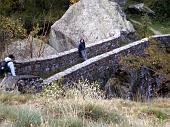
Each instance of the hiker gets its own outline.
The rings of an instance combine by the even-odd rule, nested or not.
[[[5,62],[4,65],[4,70],[3,70],[5,74],[5,76],[2,81],[1,83],[1,87],[4,87],[6,91],[10,91],[13,90],[17,81],[16,77],[15,79],[16,76],[14,64],[15,57],[11,54],[9,56],[5,58],[3,62]]]
[[[78,48],[79,56],[85,60],[87,60],[87,55],[86,50],[85,43],[84,39],[80,39],[80,42]]]

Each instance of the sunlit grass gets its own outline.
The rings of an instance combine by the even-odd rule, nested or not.
[[[30,97],[24,100],[26,101],[18,101],[17,97],[22,99],[24,95],[17,94],[13,93],[5,93],[1,94],[0,117],[0,126],[7,127],[5,126],[12,127],[168,127],[170,124],[170,100],[165,98],[159,98],[151,100],[147,102],[136,102],[128,100],[118,99],[113,99],[108,100],[103,98],[102,99],[103,93],[98,91],[97,87],[92,86],[88,88],[89,82],[81,83],[80,81],[81,85],[68,90],[63,95],[63,92],[57,92],[50,88],[50,96],[45,96],[49,93],[42,94],[43,96],[36,95],[36,97]],[[61,94],[60,96],[56,95],[51,96],[51,94]],[[9,102],[13,102],[17,101],[17,105]],[[12,100],[12,95],[16,96]],[[62,89],[54,89],[59,91]],[[6,97],[7,95],[7,99],[1,99]],[[99,94],[94,94],[97,92]]]
[[[14,106],[10,106],[2,104],[0,104],[0,116],[1,122],[10,121],[13,125],[15,127],[29,127],[33,126],[35,127],[40,125],[41,123],[41,114],[39,112],[31,110],[32,109],[18,107]]]
[[[153,22],[151,26],[155,29],[159,31],[164,34],[169,34],[170,32],[170,22],[160,22],[162,23],[158,22]]]
[[[22,95],[18,93],[14,93],[4,92],[0,91],[0,102],[10,104],[21,104],[25,103],[31,99],[33,97],[30,95],[23,95],[22,93]]]

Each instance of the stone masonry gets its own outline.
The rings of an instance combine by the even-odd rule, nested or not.
[[[17,74],[24,75],[26,74],[31,75],[37,75],[42,76],[43,74],[48,75],[49,75],[52,73],[54,74],[66,69],[81,62],[83,60],[79,57],[78,50],[79,49],[71,49],[71,50],[60,53],[57,53],[59,54],[44,58],[33,59],[28,61],[21,62],[17,62],[16,65],[17,70]],[[112,50],[118,47],[119,44],[117,43],[121,42],[121,39],[120,34],[118,34],[113,37],[100,41],[96,43],[90,44],[86,46],[88,59],[93,57]]]
[[[45,85],[46,84],[52,83],[51,82],[62,78],[64,83],[68,84],[72,84],[72,83],[82,79],[86,79],[90,81],[100,81],[102,78],[102,84],[103,82],[103,81],[108,79],[111,73],[112,74],[117,71],[119,56],[120,56],[124,54],[129,54],[129,53],[133,54],[140,55],[144,53],[144,50],[147,46],[149,42],[149,39],[156,39],[164,43],[166,42],[170,42],[170,35],[160,35],[158,36],[153,36],[149,38],[145,38],[139,41],[134,42],[124,46],[105,53],[92,58],[84,62],[71,67],[63,71],[56,74],[45,80],[44,81]]]
[[[21,63],[17,65],[18,71],[18,73],[23,74],[27,73],[34,74],[36,71],[36,74],[44,73],[48,73],[51,70],[56,69],[54,68],[66,67],[69,62],[70,67],[44,80],[44,84],[48,84],[56,80],[58,80],[62,78],[65,83],[69,83],[69,84],[77,81],[81,79],[87,79],[91,81],[100,81],[102,78],[102,82],[109,77],[111,73],[113,73],[117,70],[119,57],[120,56],[124,54],[128,54],[130,53],[139,55],[144,53],[145,46],[146,48],[147,46],[149,41],[147,40],[152,39],[156,39],[164,43],[170,42],[170,34],[168,35],[161,35],[153,36],[149,38],[145,38],[141,40],[137,41],[121,47],[119,48],[114,49],[112,48],[116,45],[109,46],[112,44],[119,41],[119,36],[114,38],[99,42],[97,44],[89,45],[87,46],[88,54],[91,48],[91,51],[89,55],[91,54],[90,58],[88,60],[78,64],[76,64],[78,57],[77,49],[75,49],[62,53],[58,55],[43,59],[43,58],[38,59],[25,62]],[[107,48],[110,47],[110,49]]]

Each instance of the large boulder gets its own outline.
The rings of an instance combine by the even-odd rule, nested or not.
[[[127,0],[109,0],[115,2],[116,2],[122,7],[126,4]]]
[[[122,11],[119,5],[115,2],[114,2],[107,0],[80,0],[79,2],[71,6],[70,7],[60,20],[56,21],[51,27],[51,30],[49,42],[57,51],[58,52],[60,52],[74,48],[77,46],[79,39],[83,37],[87,43],[87,44],[96,42],[100,40],[108,38],[115,35],[117,33],[122,33],[122,32],[127,34],[132,33],[134,32],[134,28],[130,22],[126,20],[126,16]]]
[[[51,55],[58,53],[57,52],[54,48],[49,45],[41,40],[35,38],[29,37],[28,39],[20,40],[12,42],[8,45],[3,53],[2,57],[4,58],[6,56],[10,53],[10,54],[14,54],[14,56],[15,56],[17,60],[25,60],[33,58],[41,57],[45,57]]]

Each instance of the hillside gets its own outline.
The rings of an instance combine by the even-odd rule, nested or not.
[[[152,26],[151,30],[153,33],[149,33],[151,34],[155,34],[154,33],[153,29],[156,31],[158,31],[163,34],[165,34],[170,33],[170,28],[169,26],[170,22],[169,16],[170,18],[170,11],[168,5],[170,1],[168,0],[127,0],[126,5],[124,7],[125,13],[126,11],[127,16],[132,22],[139,34],[142,35],[142,30],[141,30],[143,26],[142,25],[144,24],[144,20],[146,20],[145,15],[145,14],[149,15],[149,17],[147,23],[151,28]],[[129,13],[127,8],[131,5],[138,4],[140,3],[144,3],[144,6],[150,9],[154,12],[154,15],[147,14],[146,12],[142,13],[136,13],[138,12],[130,13]],[[138,22],[133,22],[133,21],[137,21]],[[145,7],[144,11],[146,9]]]

